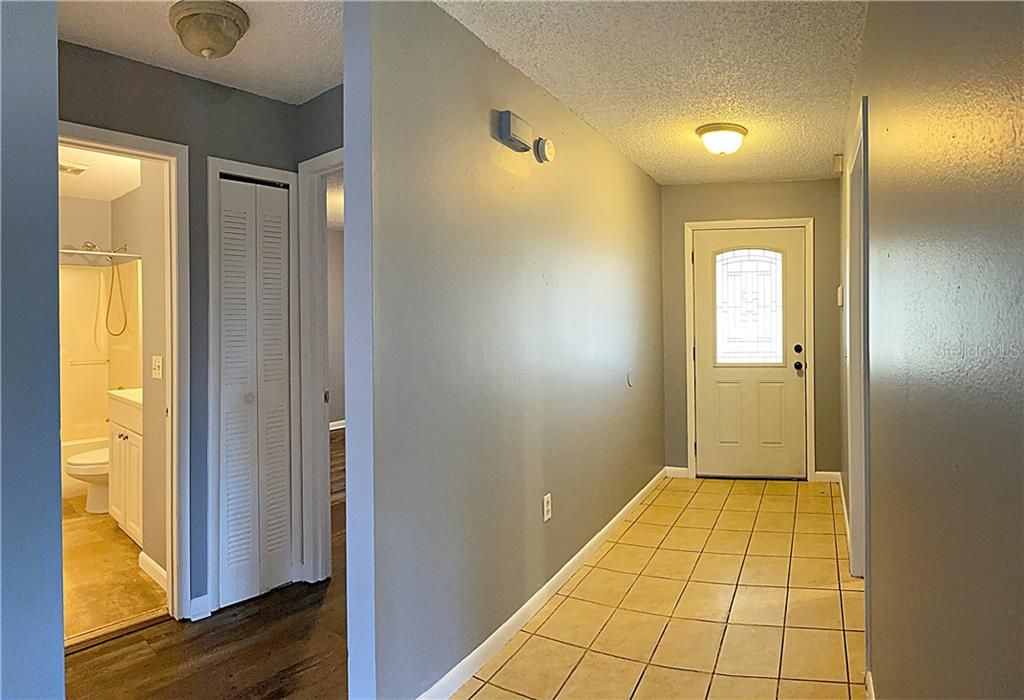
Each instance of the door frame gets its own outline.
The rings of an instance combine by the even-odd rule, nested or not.
[[[338,148],[301,162],[298,166],[299,217],[300,325],[301,337],[309,341],[303,343],[301,361],[301,383],[312,397],[318,392],[329,392],[328,332],[327,267],[324,253],[326,244],[326,176],[344,170],[344,148]],[[304,580],[317,581],[331,576],[331,497],[330,493],[329,402],[311,400],[302,404],[302,440],[303,462],[309,465],[308,471],[310,488],[304,489],[304,524],[315,534],[306,540]]]
[[[813,216],[802,218],[746,219],[685,222],[684,227],[684,266],[687,259],[690,263],[684,276],[685,297],[686,348],[690,349],[686,359],[686,377],[688,453],[688,472],[691,477],[696,477],[698,472],[696,445],[697,432],[696,423],[696,361],[694,307],[694,258],[693,239],[695,231],[750,229],[802,228],[804,232],[804,273],[805,307],[804,311],[805,375],[805,433],[806,437],[805,454],[805,477],[810,481],[815,473],[814,375],[816,364],[814,354],[814,233]]]
[[[193,618],[195,613],[191,591],[190,466],[190,304],[188,147],[184,145],[60,120],[58,142],[165,162],[168,168],[168,196],[166,226],[164,230],[166,334],[165,357],[169,358],[170,381],[166,382],[164,400],[171,420],[166,421],[165,549],[167,560],[164,575],[169,615],[177,619]]]
[[[292,512],[292,559],[290,580],[300,580],[304,557],[304,539],[311,534],[304,526],[303,485],[310,483],[304,473],[305,469],[300,448],[302,396],[299,383],[299,344],[298,213],[297,176],[295,172],[250,164],[211,156],[207,158],[207,193],[209,277],[208,398],[208,484],[207,597],[203,600],[206,616],[220,608],[220,490],[221,480],[220,457],[220,390],[221,382],[220,349],[220,283],[219,250],[221,237],[219,180],[222,174],[288,186],[289,194],[289,334]]]

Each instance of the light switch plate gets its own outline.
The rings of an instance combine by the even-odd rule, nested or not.
[[[152,379],[161,380],[163,379],[163,357],[159,355],[153,355],[151,361],[151,375]]]

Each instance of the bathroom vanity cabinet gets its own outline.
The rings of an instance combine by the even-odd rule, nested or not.
[[[142,409],[141,389],[108,391],[109,399],[110,472],[109,477],[109,511],[123,531],[142,547],[142,514],[143,504],[142,471],[143,462]]]

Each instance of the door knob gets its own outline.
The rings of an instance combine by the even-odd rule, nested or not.
[[[801,371],[804,367],[803,363],[800,361],[796,361],[794,364],[794,369],[797,371]]]
[[[245,395],[244,399],[245,403],[250,404],[254,403],[255,399],[255,394],[251,392],[250,392],[246,394]]]

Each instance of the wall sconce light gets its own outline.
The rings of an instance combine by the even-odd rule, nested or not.
[[[514,151],[524,153],[532,150],[538,162],[545,163],[553,161],[555,157],[555,144],[551,139],[534,137],[534,131],[531,125],[520,117],[508,110],[499,112],[498,129],[499,140]]]

